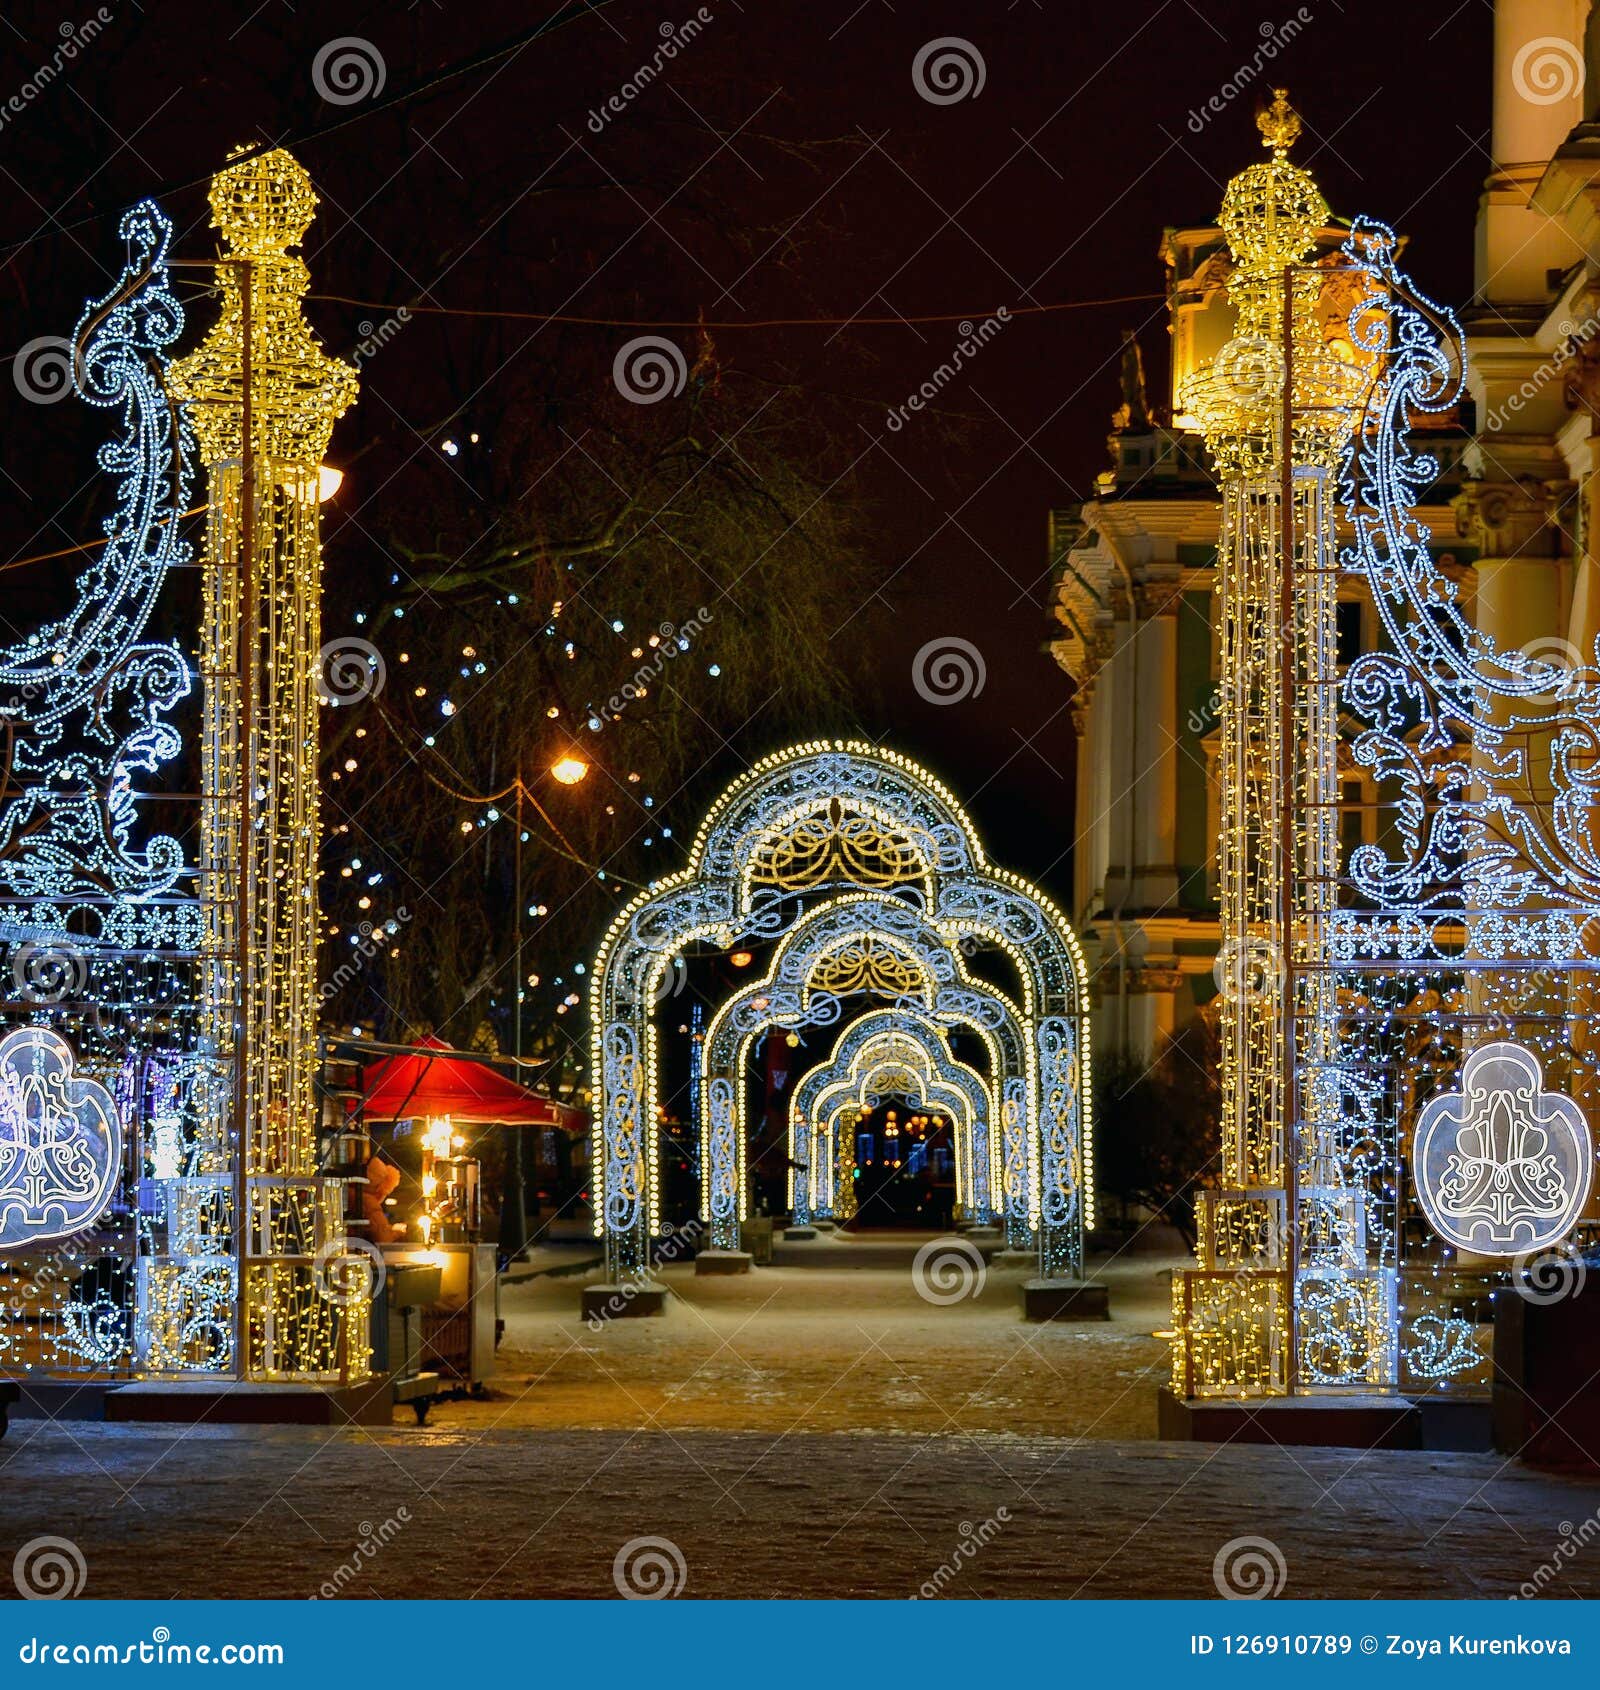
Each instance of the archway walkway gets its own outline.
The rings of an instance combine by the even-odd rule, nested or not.
[[[741,1225],[749,1218],[752,1186],[752,1060],[775,1031],[797,1045],[806,1030],[844,1025],[843,1048],[857,1017],[884,1016],[884,1028],[923,1041],[918,1085],[931,1085],[960,1121],[963,1217],[980,1225],[998,1216],[1011,1249],[1030,1253],[1040,1278],[1071,1281],[1081,1275],[1084,1231],[1094,1221],[1088,989],[1080,947],[1059,909],[1034,886],[989,862],[969,816],[946,787],[909,759],[861,742],[817,741],[766,758],[733,783],[710,809],[683,871],[644,890],[619,913],[596,956],[589,1004],[598,1095],[594,1127],[595,1235],[604,1241],[608,1285],[633,1285],[649,1272],[664,1235],[689,1218],[665,1213],[663,1078],[677,1017],[658,1013],[686,954],[711,948],[758,964],[714,1012],[688,1055],[697,1114],[700,1209],[711,1253],[741,1269]],[[832,1188],[838,1153],[830,1121],[790,1121],[791,1207],[803,1220]],[[950,1039],[971,1044],[977,1064],[955,1061]]]

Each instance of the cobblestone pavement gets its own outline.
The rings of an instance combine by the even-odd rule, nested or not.
[[[612,1596],[618,1552],[642,1537],[668,1541],[632,1550],[624,1577],[682,1579],[686,1596],[909,1596],[925,1585],[952,1596],[1212,1596],[1215,1557],[1237,1538],[1268,1539],[1253,1558],[1291,1596],[1504,1596],[1513,1593],[1600,1504],[1600,1486],[1541,1475],[1484,1456],[1271,1449],[869,1435],[385,1430],[378,1433],[146,1428],[17,1423],[0,1451],[4,1556],[42,1534],[70,1538],[87,1559],[86,1596]],[[1550,1595],[1600,1595],[1600,1540],[1543,1587]],[[1250,1545],[1230,1554],[1237,1578],[1249,1577]]]
[[[693,1596],[861,1595],[1213,1597],[1218,1552],[1238,1585],[1263,1577],[1289,1596],[1506,1596],[1535,1579],[1547,1595],[1600,1595],[1600,1483],[1541,1474],[1491,1456],[1183,1446],[1155,1442],[1155,1388],[1166,1376],[1167,1264],[1147,1259],[1102,1265],[1115,1312],[1110,1322],[1030,1327],[1018,1315],[1019,1274],[990,1271],[975,1294],[941,1305],[918,1295],[908,1267],[776,1269],[720,1281],[667,1270],[677,1295],[667,1318],[588,1329],[578,1317],[579,1279],[537,1279],[503,1291],[506,1337],[489,1401],[441,1403],[423,1430],[404,1411],[382,1431],[125,1426],[17,1421],[0,1447],[0,1557],[42,1536],[68,1537],[86,1557],[88,1596],[613,1596],[621,1550],[626,1583],[662,1578]]]

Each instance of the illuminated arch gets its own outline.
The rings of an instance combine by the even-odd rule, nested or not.
[[[820,1099],[809,1143],[805,1137],[807,1129],[797,1124],[791,1136],[791,1155],[798,1158],[804,1150],[811,1158],[803,1192],[798,1184],[803,1175],[796,1171],[795,1211],[797,1224],[801,1224],[801,1209],[813,1210],[821,1218],[832,1218],[837,1199],[836,1178],[837,1129],[840,1116],[850,1108],[863,1110],[897,1091],[950,1114],[957,1127],[957,1197],[966,1215],[985,1225],[996,1217],[991,1195],[1000,1189],[1000,1177],[993,1163],[997,1153],[989,1125],[994,1117],[989,1090],[979,1076],[980,1096],[964,1085],[954,1085],[920,1070],[893,1069],[888,1060],[863,1075],[858,1087],[836,1086]],[[1021,1209],[1021,1170],[1026,1167],[1020,1132],[1016,1137],[1016,1188]],[[903,1074],[913,1085],[894,1086],[895,1074]]]
[[[960,967],[962,942],[1002,950],[1021,982],[1015,1016],[1020,1052],[1000,1109],[1023,1139],[1032,1176],[1025,1220],[1048,1274],[1078,1271],[1083,1228],[1094,1221],[1087,980],[1080,946],[1060,910],[1026,880],[989,864],[971,820],[948,789],[913,761],[868,743],[811,741],[764,759],[732,783],[711,807],[692,847],[688,867],[640,892],[616,917],[596,956],[589,1001],[597,1095],[593,1144],[596,1235],[605,1238],[610,1276],[626,1278],[645,1271],[651,1237],[659,1234],[659,1042],[652,1014],[667,970],[685,948],[701,941],[724,945],[780,942],[819,913],[866,897],[891,910],[873,939],[949,959],[950,977],[918,993],[952,1023],[965,1021],[952,994],[967,994],[967,1008],[996,1012]],[[782,982],[788,1026],[821,1020],[812,1010],[841,1002],[800,975]],[[705,1159],[708,1190],[743,1184],[738,1158],[720,1138],[716,1169]],[[719,1244],[737,1243],[737,1195],[730,1211],[710,1217]],[[841,946],[853,920],[865,939],[860,910],[839,917]]]
[[[1049,1149],[1028,1128],[1044,1118],[1022,1106],[1040,1083],[1035,1043],[1026,1015],[1003,992],[968,975],[959,940],[939,930],[915,903],[877,893],[845,893],[807,913],[781,941],[768,973],[730,997],[708,1023],[702,1049],[701,1130],[703,1207],[717,1248],[732,1248],[745,1215],[748,1129],[744,1081],[755,1041],[769,1029],[832,1025],[843,1018],[844,999],[808,986],[820,964],[845,941],[892,945],[914,957],[927,987],[892,999],[895,1014],[917,1013],[933,1028],[965,1027],[984,1044],[999,1096],[1018,1105],[1005,1113],[1001,1183],[1008,1242],[1026,1249],[1041,1229],[1048,1172],[1043,1161]],[[1078,1170],[1069,1164],[1055,1173],[1075,1198]]]
[[[947,1085],[920,1070],[889,1063],[865,1076],[859,1097],[844,1088],[827,1100],[826,1117],[814,1128],[804,1128],[804,1135],[810,1139],[814,1159],[812,1176],[817,1188],[815,1218],[834,1219],[835,1184],[845,1116],[859,1117],[892,1098],[904,1098],[915,1108],[950,1120],[956,1147],[956,1201],[968,1215],[968,1162],[964,1152],[971,1143],[975,1111],[972,1100],[963,1089]],[[813,1208],[798,1195],[792,1209],[797,1226],[809,1223]]]
[[[944,1040],[944,1030],[925,1016],[899,1007],[873,1011],[850,1023],[829,1059],[810,1070],[793,1090],[790,1101],[790,1201],[797,1225],[813,1215],[831,1219],[834,1209],[835,1140],[838,1118],[851,1103],[863,1106],[891,1092],[889,1074],[894,1067],[915,1085],[907,1094],[950,1114],[957,1127],[957,1197],[967,1215],[986,1224],[993,1216],[993,1194],[1000,1181],[992,1125],[996,1116],[994,1087],[989,1079],[952,1055]]]

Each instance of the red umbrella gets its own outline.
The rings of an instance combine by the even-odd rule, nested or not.
[[[402,1118],[449,1115],[457,1124],[550,1126],[581,1134],[587,1130],[587,1112],[558,1103],[517,1083],[486,1063],[463,1056],[431,1036],[407,1053],[385,1057],[363,1068],[363,1112],[367,1121],[390,1121]]]

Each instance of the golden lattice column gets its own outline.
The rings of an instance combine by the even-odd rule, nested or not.
[[[1220,613],[1220,879],[1223,1180],[1200,1207],[1201,1270],[1176,1285],[1180,1389],[1184,1394],[1268,1395],[1294,1390],[1305,1338],[1296,1338],[1300,1312],[1314,1325],[1325,1313],[1316,1275],[1339,1281],[1362,1256],[1356,1207],[1342,1192],[1337,1152],[1337,987],[1327,967],[1322,933],[1336,900],[1338,848],[1335,482],[1361,373],[1331,350],[1344,339],[1324,332],[1322,302],[1327,272],[1313,261],[1329,209],[1313,178],[1287,159],[1301,124],[1280,90],[1259,122],[1270,157],[1230,181],[1219,218],[1236,264],[1227,288],[1236,313],[1235,338],[1187,386],[1183,406],[1201,420],[1222,494],[1217,566]]]
[[[209,476],[209,517],[201,647],[205,691],[201,879],[207,920],[206,1039],[237,1080],[226,1106],[238,1155],[243,1371],[254,1378],[336,1379],[366,1372],[365,1298],[346,1272],[340,1189],[317,1175],[316,1067],[319,807],[318,655],[322,644],[319,473],[334,423],[356,398],[356,372],[324,354],[300,312],[309,272],[288,250],[302,240],[318,204],[307,173],[287,152],[277,149],[228,166],[213,180],[209,201],[224,248],[216,269],[222,316],[199,349],[171,367],[171,389],[189,408]]]

